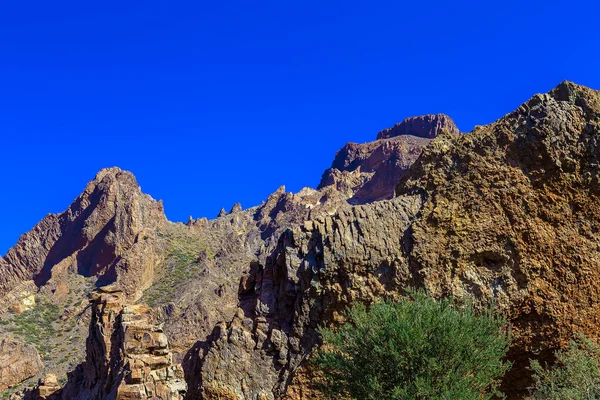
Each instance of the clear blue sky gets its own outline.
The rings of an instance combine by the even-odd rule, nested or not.
[[[258,204],[283,183],[294,192],[305,186],[316,186],[323,170],[329,166],[337,150],[348,141],[364,142],[374,139],[377,132],[410,115],[443,112],[453,117],[462,131],[498,119],[537,92],[546,92],[565,78],[600,90],[600,9],[595,1],[498,1],[494,2],[362,1],[151,1],[88,2],[4,0],[0,12],[0,129],[1,135],[0,255],[47,213],[63,211],[101,168],[115,165],[134,172],[144,191],[164,201],[168,218],[183,221],[190,215],[214,217],[222,206],[228,209],[237,201],[246,207]]]

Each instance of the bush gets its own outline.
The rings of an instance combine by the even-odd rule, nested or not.
[[[410,292],[410,298],[397,303],[387,302],[373,304],[368,311],[364,305],[355,305],[347,313],[348,322],[336,330],[320,329],[324,341],[314,361],[314,365],[323,375],[322,381],[314,385],[330,398],[350,397],[363,400],[404,399],[451,399],[472,400],[491,399],[494,395],[503,396],[498,391],[498,378],[502,377],[510,365],[503,361],[508,349],[509,339],[505,320],[493,314],[491,306],[478,315],[471,306],[462,306],[451,300],[436,301],[421,292]]]
[[[575,340],[571,341],[567,350],[555,352],[556,362],[555,367],[542,367],[538,361],[530,361],[536,383],[533,398],[537,400],[590,400],[600,398],[600,366],[599,362],[600,354],[600,345],[580,335]]]

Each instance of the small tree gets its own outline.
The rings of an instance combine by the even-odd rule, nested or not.
[[[538,361],[532,359],[531,364],[536,384],[536,389],[533,395],[534,400],[592,400],[600,398],[600,346],[584,336],[578,335],[575,340],[570,342],[567,351],[556,351],[556,363],[554,367],[542,367]]]
[[[385,302],[373,304],[369,310],[362,304],[350,308],[347,315],[349,321],[336,330],[321,329],[323,344],[314,361],[315,365],[324,375],[321,383],[316,384],[323,393],[330,398],[348,397],[361,400],[432,399],[449,399],[474,400],[489,399],[496,395],[503,397],[498,391],[498,378],[502,377],[510,365],[503,361],[508,350],[509,338],[505,320],[495,315],[490,307],[480,314],[476,313],[471,306],[462,306],[451,300],[436,301],[421,292],[410,292],[410,298],[395,303]]]

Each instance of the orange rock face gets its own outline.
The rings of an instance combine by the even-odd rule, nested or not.
[[[412,224],[410,257],[421,283],[435,296],[453,295],[492,298],[510,316],[514,338],[509,358],[516,364],[504,383],[508,393],[518,393],[529,384],[527,367],[531,358],[551,361],[553,351],[565,345],[576,331],[597,339],[600,322],[600,289],[597,284],[600,279],[600,237],[598,233],[600,226],[600,92],[565,82],[548,94],[538,95],[495,123],[458,138],[446,136],[434,140],[396,188],[397,195],[418,194],[426,199],[419,218]]]
[[[41,379],[39,383],[35,393],[40,400],[52,399],[55,394],[61,390],[61,387],[59,383],[56,375],[52,374],[48,374],[42,379]]]

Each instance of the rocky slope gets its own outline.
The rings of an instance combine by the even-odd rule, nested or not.
[[[428,139],[433,139],[444,130],[452,135],[456,136],[460,134],[460,132],[451,118],[444,114],[430,114],[421,116],[407,118],[401,122],[396,124],[391,128],[384,129],[377,134],[377,139],[383,139],[390,138],[402,135],[411,135]]]
[[[19,397],[50,398],[276,399],[320,398],[310,387],[310,371],[304,370],[304,362],[318,343],[317,325],[341,323],[344,308],[351,303],[401,297],[407,287],[425,287],[433,296],[469,297],[484,303],[493,298],[498,308],[510,318],[515,339],[508,358],[515,363],[503,386],[510,398],[524,398],[529,381],[526,366],[530,357],[551,362],[551,354],[579,331],[595,339],[600,317],[597,267],[600,256],[599,161],[600,93],[565,81],[548,94],[535,96],[518,109],[494,123],[462,136],[447,115],[414,117],[381,132],[373,143],[345,145],[324,175],[318,190],[305,189],[295,195],[281,188],[259,206],[244,210],[239,204],[213,220],[197,219],[184,224],[167,222],[160,203],[143,194],[131,174],[115,168],[101,171],[65,213],[46,217],[0,260],[0,330],[26,342],[23,368],[0,376],[9,387],[34,374],[34,381],[50,372],[35,391],[23,392]],[[76,351],[87,337],[85,353]],[[41,332],[38,320],[51,328]],[[59,358],[67,351],[73,354],[65,361]],[[68,370],[68,383],[58,389]],[[39,351],[44,366],[35,361]]]
[[[218,322],[231,320],[237,308],[239,283],[257,261],[261,249],[275,248],[278,237],[287,227],[304,221],[311,214],[328,213],[347,200],[342,194],[331,188],[318,191],[306,189],[296,194],[286,192],[283,186],[259,206],[243,211],[238,203],[231,211],[212,221],[203,218],[183,224],[168,222],[164,216],[161,204],[142,194],[132,175],[117,168],[102,170],[69,209],[58,216],[49,216],[31,232],[25,235],[3,260],[8,265],[0,273],[9,283],[0,294],[0,332],[15,334],[34,346],[42,355],[45,368],[27,383],[42,378],[47,372],[62,376],[86,359],[85,344],[89,321],[95,324],[93,316],[94,303],[87,305],[86,296],[96,288],[108,285],[119,292],[122,302],[132,304],[138,300],[149,304],[155,309],[157,321],[163,325],[176,363],[180,363],[193,344],[207,337]],[[26,375],[14,373],[7,378],[6,386],[12,386],[37,373],[29,369]],[[39,249],[38,245],[50,232],[57,228],[52,240]],[[19,269],[23,274],[13,273],[15,265],[28,266]],[[48,227],[44,223],[57,220],[62,222]],[[101,343],[91,347],[105,348]]]
[[[249,399],[256,398],[271,399],[284,394],[296,371],[318,341],[316,326],[326,321],[338,320],[344,307],[354,301],[371,301],[386,296],[398,296],[406,285],[413,281],[411,269],[401,244],[404,235],[422,203],[418,195],[354,207],[346,205],[333,215],[322,216],[306,221],[303,225],[287,231],[281,238],[277,247],[240,286],[240,309],[231,322],[217,325],[208,342],[200,343],[190,356],[195,367],[189,376],[190,398],[216,398]]]
[[[153,267],[152,242],[139,238],[166,221],[161,204],[141,192],[132,174],[115,168],[102,170],[67,210],[59,215],[50,214],[30,231],[22,236],[17,243],[0,262],[0,298],[6,298],[12,288],[32,279],[38,287],[46,285],[56,286],[60,282],[68,282],[63,277],[70,273],[96,277],[98,280],[109,283],[119,279],[130,298],[135,298],[143,288],[151,282],[152,273],[142,273]],[[146,278],[147,282],[137,281]]]
[[[132,174],[116,168],[102,170],[65,212],[57,215],[50,214],[22,237],[0,262],[0,334],[12,333],[35,347],[42,356],[45,367],[62,376],[82,359],[86,333],[90,314],[85,297],[95,286],[117,282],[130,302],[134,300],[152,283],[154,266],[161,255],[156,245],[155,230],[167,222],[161,204],[141,192]],[[20,381],[16,375],[10,387]]]

